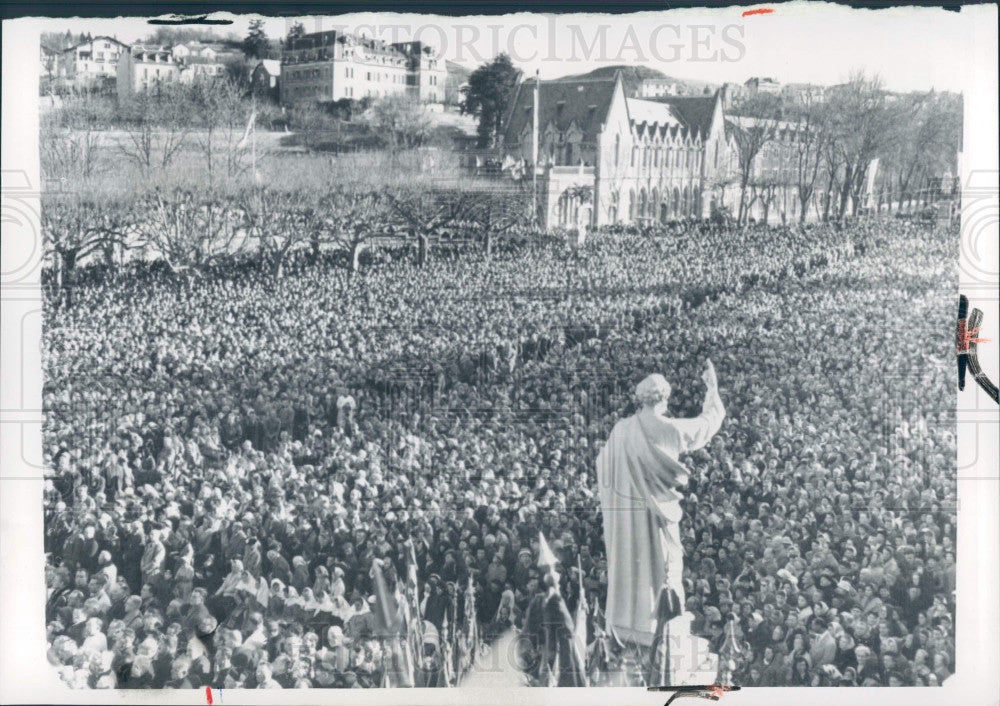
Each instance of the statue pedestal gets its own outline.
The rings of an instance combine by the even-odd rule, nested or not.
[[[694,616],[690,613],[684,613],[669,621],[669,643],[670,669],[669,684],[654,684],[660,686],[707,685],[717,683],[719,657],[710,651],[708,640],[691,634],[691,624]],[[624,637],[621,659],[621,672],[608,683],[618,686],[653,686],[645,679],[650,673],[650,635]]]
[[[692,635],[690,627],[694,616],[690,613],[684,613],[669,622],[672,685],[704,685],[716,683],[718,670],[718,655],[710,652],[708,640]]]

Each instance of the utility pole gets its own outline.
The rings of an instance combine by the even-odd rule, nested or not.
[[[540,80],[540,72],[536,68],[536,72],[533,96],[533,105],[532,118],[533,122],[532,137],[532,192],[533,220],[538,222],[538,191],[537,186],[539,138],[538,134],[539,128],[539,102]]]

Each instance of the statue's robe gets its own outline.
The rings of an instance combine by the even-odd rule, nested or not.
[[[684,593],[682,581],[683,549],[680,540],[679,523],[682,515],[680,489],[688,482],[688,471],[678,460],[679,455],[702,448],[720,428],[726,412],[716,389],[706,395],[701,416],[685,419],[667,418],[648,405],[632,416],[618,422],[597,459],[597,473],[608,562],[607,624],[619,639],[649,646],[653,641],[656,602],[667,568],[669,582],[683,605]]]

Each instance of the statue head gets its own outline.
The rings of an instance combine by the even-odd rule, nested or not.
[[[665,411],[667,402],[671,393],[671,387],[668,381],[660,374],[651,374],[641,381],[637,386],[635,390],[635,394],[638,401],[643,407],[652,407],[658,411]]]

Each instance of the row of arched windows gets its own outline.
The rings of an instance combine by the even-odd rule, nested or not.
[[[687,185],[682,190],[678,187],[664,189],[662,193],[655,187],[648,191],[644,186],[637,192],[632,188],[629,192],[629,221],[640,220],[666,222],[684,217],[696,217],[701,215],[701,196],[698,186]],[[612,202],[616,219],[617,215],[618,195],[612,193]]]
[[[633,145],[631,151],[630,166],[635,167],[639,165],[641,158],[641,167],[645,169],[652,168],[676,169],[682,167],[686,169],[701,167],[701,151],[696,147],[684,147],[673,149],[669,146],[643,146]],[[618,167],[621,163],[621,136],[616,134],[614,146],[614,164]]]

